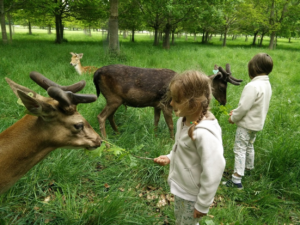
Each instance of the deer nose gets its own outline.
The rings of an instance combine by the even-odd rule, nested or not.
[[[102,143],[102,141],[100,137],[98,137],[95,141],[95,146],[100,147]]]

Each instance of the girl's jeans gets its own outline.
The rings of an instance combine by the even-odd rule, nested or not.
[[[197,225],[200,219],[199,218],[195,218],[193,217],[194,211],[195,202],[191,201],[185,200],[175,195],[174,205],[175,209],[174,211],[176,220],[176,225]]]
[[[253,169],[254,167],[254,149],[253,145],[255,141],[257,131],[252,131],[241,127],[237,127],[236,135],[235,138],[234,151],[235,155],[234,172],[235,173],[239,174],[240,176],[244,176],[245,167],[248,169]]]

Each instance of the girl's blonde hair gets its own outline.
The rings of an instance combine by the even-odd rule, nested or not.
[[[209,105],[210,103],[212,90],[211,89],[211,82],[208,76],[203,73],[198,71],[190,70],[191,71],[186,71],[180,74],[176,74],[171,81],[169,85],[169,90],[167,95],[167,99],[171,102],[171,93],[170,89],[176,92],[176,96],[178,96],[179,104],[181,104],[184,109],[185,107],[185,112],[190,114],[199,112],[199,116],[198,120],[193,123],[188,132],[188,133],[192,140],[194,140],[193,136],[193,132],[196,126],[203,118],[205,116],[209,113]]]

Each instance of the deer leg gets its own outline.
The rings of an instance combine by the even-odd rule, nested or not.
[[[160,117],[161,111],[161,109],[159,108],[154,107],[154,128],[155,126],[154,130],[157,131],[157,129]]]
[[[106,119],[112,115],[112,117],[114,113],[117,109],[122,103],[114,102],[116,103],[111,103],[106,105],[105,107],[97,117],[98,118],[99,126],[101,133],[102,137],[106,139],[107,137],[106,131],[105,128],[105,123]],[[114,125],[116,129],[116,125],[114,123]],[[114,129],[113,125],[112,128]]]
[[[110,123],[111,126],[116,133],[120,133],[119,132],[114,120],[114,115],[117,109],[117,107],[108,117],[108,119]]]
[[[162,110],[163,112],[164,117],[166,122],[169,129],[170,135],[171,138],[174,139],[174,127],[172,117],[172,109],[166,108]]]

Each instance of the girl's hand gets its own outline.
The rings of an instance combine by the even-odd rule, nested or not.
[[[198,211],[199,210],[194,209],[194,218],[199,218],[203,217],[207,215],[207,213],[203,213]]]
[[[228,123],[234,124],[234,123],[231,119],[231,115],[228,120],[230,122]]]
[[[170,159],[166,156],[162,155],[164,156],[159,156],[158,158],[154,158],[154,162],[162,166],[168,165],[170,163]]]
[[[231,110],[229,114],[229,116],[232,116],[233,110]]]

